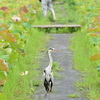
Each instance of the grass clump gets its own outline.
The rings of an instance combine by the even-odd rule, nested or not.
[[[58,63],[59,62],[53,62],[53,67],[52,67],[54,71],[60,71],[61,69]]]
[[[71,47],[72,45],[72,50],[74,54],[74,58],[73,59],[74,63],[73,67],[77,70],[81,71],[83,74],[82,79],[83,79],[81,83],[80,81],[78,85],[77,83],[77,87],[83,90],[84,90],[84,94],[86,94],[86,97],[93,100],[97,100],[94,98],[100,97],[99,92],[100,87],[99,83],[100,77],[99,78],[99,73],[96,69],[97,64],[98,66],[98,61],[96,62],[90,62],[89,57],[95,53],[95,51],[94,47],[89,40],[89,39],[86,34],[87,30],[86,32],[86,28],[82,28],[81,31],[78,32],[73,34],[73,37],[71,39],[72,44]]]
[[[53,72],[55,77],[61,77],[57,72],[61,71],[62,69],[58,63],[59,62],[53,62],[53,67],[52,65]]]
[[[79,98],[79,96],[75,93],[73,94],[68,95],[69,98]]]

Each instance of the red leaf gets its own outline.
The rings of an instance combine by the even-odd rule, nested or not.
[[[93,31],[97,30],[98,27],[96,27],[88,29],[88,31]]]
[[[28,13],[28,10],[26,6],[22,6],[24,7],[20,7],[19,10],[21,12]]]
[[[10,32],[9,34],[8,30],[2,30],[4,31],[0,31],[0,39],[2,39],[6,41],[13,42],[15,43],[16,41],[16,37],[14,37]]]
[[[96,54],[90,57],[90,61],[92,61],[99,60],[100,58],[100,53]]]
[[[0,70],[7,71],[8,71],[8,65],[4,60],[0,59]]]
[[[0,86],[3,86],[5,82],[5,80],[0,80]]]
[[[0,34],[6,32],[8,32],[7,28],[6,30],[4,30],[0,31]]]
[[[1,7],[0,10],[4,10],[2,11],[8,10],[8,7]]]

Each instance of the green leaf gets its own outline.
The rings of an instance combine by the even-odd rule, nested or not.
[[[17,45],[17,47],[21,49],[24,48],[25,44],[24,45],[24,41],[20,41]]]
[[[93,44],[97,45],[100,44],[100,37],[91,37],[90,40]]]
[[[98,65],[96,69],[99,71],[100,71],[100,65]]]
[[[10,58],[9,57],[8,61],[10,65],[14,65],[15,63],[18,59],[18,53],[16,51],[15,53],[11,53]]]
[[[0,48],[0,59],[6,60],[6,62],[9,58],[9,54],[8,56],[6,50]]]
[[[31,27],[31,25],[29,23],[25,22],[23,22],[23,26],[27,29],[30,29]]]
[[[91,5],[90,6],[89,4],[88,9],[91,10],[95,9],[95,6]]]
[[[5,49],[7,54],[13,53],[12,52],[12,48],[7,48]]]

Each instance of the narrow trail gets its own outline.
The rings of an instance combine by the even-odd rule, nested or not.
[[[57,73],[62,77],[55,77],[55,82],[53,88],[53,92],[51,93],[50,94],[50,100],[88,100],[86,98],[82,97],[82,95],[77,89],[74,85],[75,83],[81,79],[81,74],[77,71],[72,68],[72,58],[73,56],[71,52],[68,48],[70,44],[70,42],[69,41],[72,34],[52,34],[53,39],[49,41],[48,46],[47,44],[48,48],[50,47],[54,47],[56,49],[60,50],[60,52],[52,52],[52,56],[54,60],[58,62],[62,69],[62,70]],[[46,92],[43,85],[43,81],[40,86],[37,89],[36,93],[34,95],[35,100],[49,100],[49,99],[43,99],[44,96]],[[41,68],[42,69],[43,69],[48,65],[49,59],[46,58],[48,58],[46,54],[43,55],[46,55],[42,61]],[[78,98],[72,98],[68,97],[68,95],[75,94],[75,92],[78,96]]]

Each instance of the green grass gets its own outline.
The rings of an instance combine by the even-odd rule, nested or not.
[[[60,65],[59,66],[58,62],[53,62],[53,66],[52,66],[54,77],[61,77],[57,72],[61,71],[62,69]]]
[[[42,11],[39,15],[39,19],[41,19],[42,17],[43,21],[42,20],[43,24],[42,22],[43,25],[47,24],[45,25],[50,24],[64,24],[69,25],[76,24],[80,24],[80,21],[81,17],[77,12],[75,9],[77,8],[75,8],[76,6],[72,8],[72,6],[70,7],[68,3],[68,1],[63,4],[58,5],[60,4],[53,4],[54,9],[55,11],[56,17],[56,21],[54,21],[52,20],[52,16],[50,11],[47,12],[47,16],[44,20],[42,13]],[[48,29],[47,32],[50,33],[71,33],[76,31],[79,29],[65,28],[60,28],[58,29],[54,28],[50,28],[52,29]],[[60,0],[58,1],[62,1],[64,0]]]
[[[76,86],[82,90],[86,90],[84,91],[84,95],[88,98],[92,100],[100,100],[95,98],[100,98],[99,92],[100,88],[100,83],[99,85],[100,76],[99,78],[100,73],[96,70],[97,64],[98,66],[99,61],[94,62],[90,62],[89,57],[95,53],[95,51],[94,47],[90,42],[88,36],[86,34],[86,29],[84,26],[81,30],[81,31],[78,32],[73,34],[73,36],[71,40],[72,44],[71,46],[73,47],[70,47],[74,54],[73,62],[74,62],[73,68],[75,68],[77,70],[81,71],[83,74],[82,78],[82,82],[77,83],[77,85]]]
[[[53,69],[55,71],[60,71],[61,69],[60,64],[59,66],[58,62],[53,62],[52,70]]]
[[[63,4],[58,5],[60,4],[54,4],[54,8],[57,19],[55,23],[53,24],[68,24],[66,25],[71,24],[79,24],[81,16],[80,18],[80,16],[77,12],[75,7],[77,6],[70,6],[69,4],[70,0],[68,1],[67,1]],[[62,1],[63,0],[61,0],[61,1]],[[74,16],[73,17],[73,15],[74,15]],[[78,15],[78,16],[77,17],[77,15]]]
[[[79,96],[75,93],[73,94],[68,95],[69,98],[78,98]]]

